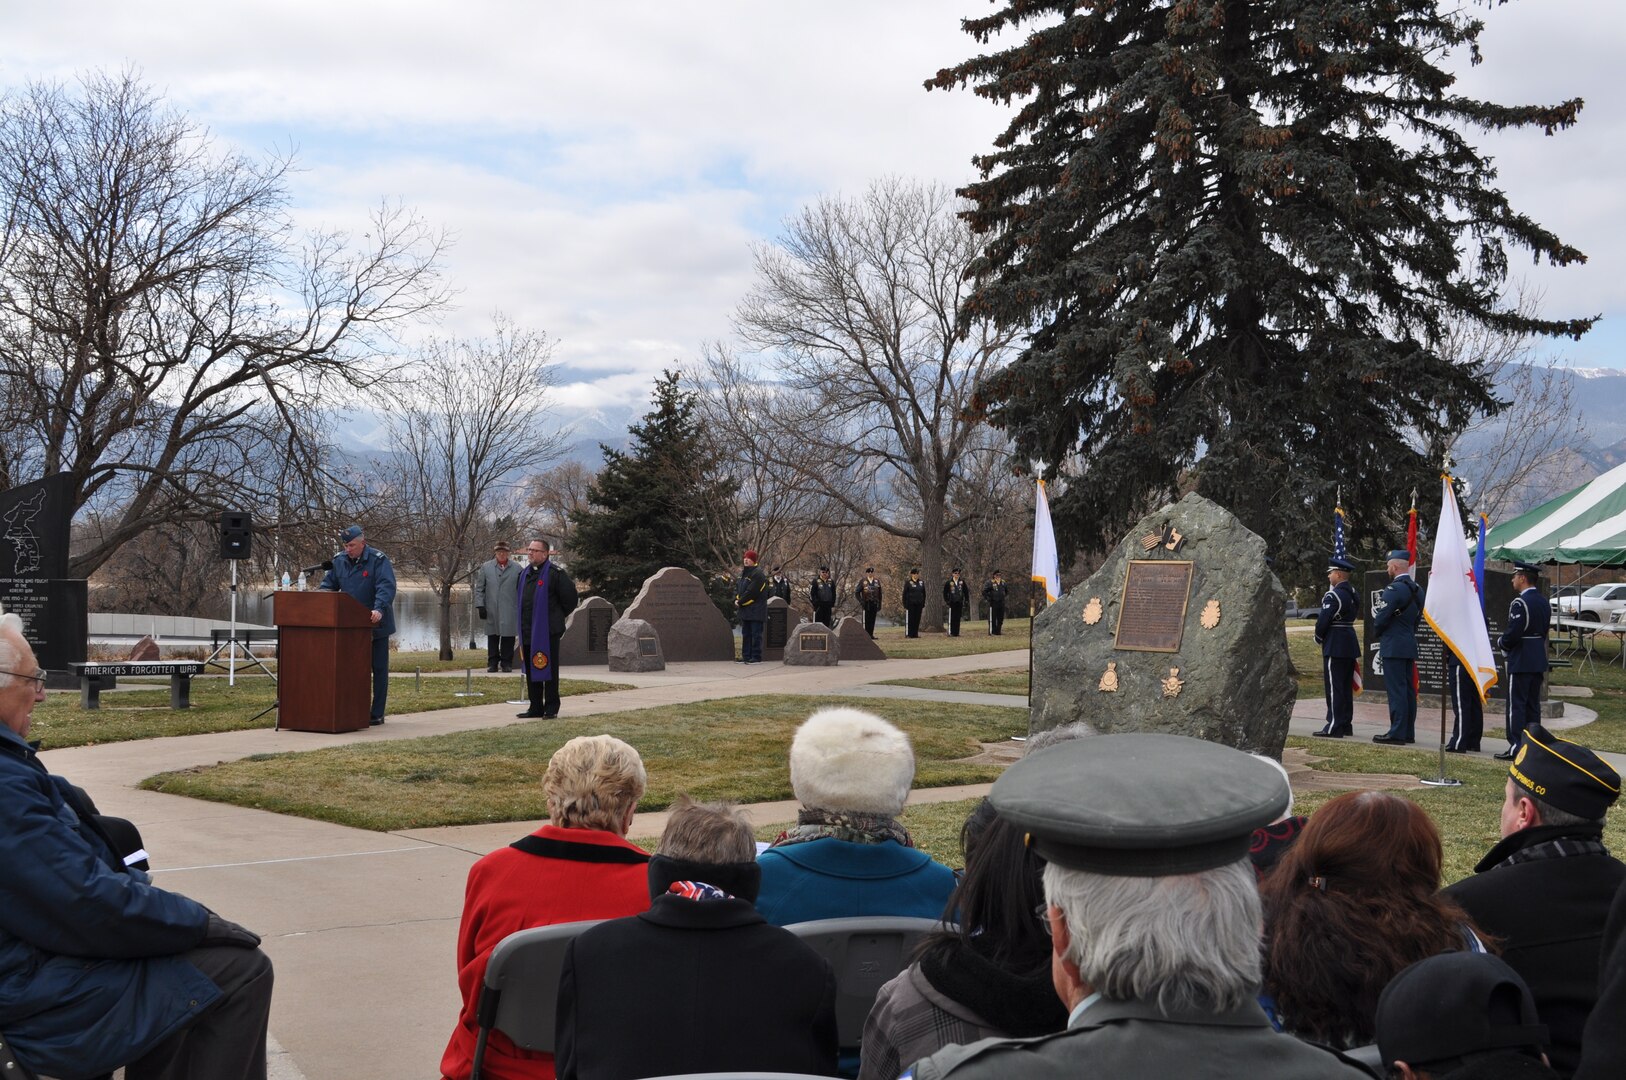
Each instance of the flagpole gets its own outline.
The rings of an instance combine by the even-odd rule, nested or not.
[[[1430,787],[1459,787],[1464,784],[1460,779],[1450,778],[1445,775],[1446,717],[1446,687],[1442,679],[1440,698],[1440,718],[1437,774],[1435,778],[1419,777],[1420,782]],[[1459,510],[1453,533],[1447,533],[1443,519],[1435,534],[1436,549],[1446,535],[1454,535],[1460,540],[1461,524]],[[1441,645],[1442,676],[1451,666],[1446,660],[1447,645],[1442,638]],[[1447,490],[1450,490],[1451,477],[1447,471],[1441,474]],[[1416,492],[1414,488],[1412,499],[1415,513]],[[1453,683],[1458,675],[1452,674]],[[1430,587],[1436,583],[1431,578]]]

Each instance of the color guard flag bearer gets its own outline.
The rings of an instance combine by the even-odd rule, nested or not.
[[[1048,603],[1055,603],[1061,596],[1058,555],[1044,481],[1037,480],[1032,567],[1031,575],[1033,582],[1043,583]]]
[[[1490,687],[1498,681],[1496,664],[1466,542],[1463,538],[1460,512],[1452,489],[1450,476],[1442,477],[1443,496],[1440,520],[1435,535],[1434,555],[1423,615],[1447,648],[1454,653],[1473,680],[1483,703]]]

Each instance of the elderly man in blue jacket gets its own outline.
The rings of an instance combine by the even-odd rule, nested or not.
[[[373,629],[371,663],[373,691],[369,724],[376,726],[384,723],[388,691],[389,639],[397,630],[392,609],[396,591],[396,577],[388,557],[382,552],[366,543],[362,525],[350,524],[341,535],[342,550],[335,554],[320,586],[322,590],[345,592],[370,611]]]
[[[265,1080],[267,1023],[272,989],[272,968],[254,933],[218,917],[194,900],[153,887],[145,872],[127,867],[95,819],[79,811],[65,779],[49,775],[26,740],[34,707],[44,699],[44,675],[15,615],[0,616],[0,864],[0,1030],[21,1062],[40,1074],[66,1078],[102,1077],[123,1065],[127,1080]]]

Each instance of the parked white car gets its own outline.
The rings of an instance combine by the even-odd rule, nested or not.
[[[1562,595],[1557,599],[1556,610],[1561,617],[1574,618],[1592,622],[1611,621],[1612,614],[1626,607],[1626,583],[1609,583],[1596,585],[1586,590],[1578,596],[1573,593]]]

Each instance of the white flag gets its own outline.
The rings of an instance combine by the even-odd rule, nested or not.
[[[1035,582],[1042,583],[1045,589],[1048,604],[1056,602],[1061,594],[1058,556],[1045,486],[1043,480],[1038,480],[1037,487],[1031,578]]]
[[[1483,702],[1490,687],[1498,681],[1496,664],[1466,542],[1463,536],[1460,515],[1449,477],[1444,477],[1440,522],[1435,534],[1434,553],[1423,613],[1425,619],[1473,678]]]

